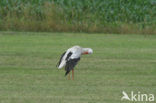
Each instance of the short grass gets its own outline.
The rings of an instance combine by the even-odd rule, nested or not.
[[[148,35],[127,35],[105,34],[66,33],[51,33],[7,32],[0,32],[0,103],[133,103],[126,101],[121,101],[122,91],[129,93],[133,90],[136,94],[139,90],[141,93],[145,93],[149,94],[152,93],[156,95],[156,36]],[[64,70],[59,70],[56,68],[56,64],[58,61],[60,56],[65,50],[74,45],[79,45],[85,47],[89,47],[93,48],[94,52],[92,55],[86,55],[82,56],[81,60],[75,69],[75,81],[69,80],[64,76]]]

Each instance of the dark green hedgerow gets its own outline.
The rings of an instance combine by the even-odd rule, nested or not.
[[[85,32],[95,32],[116,33],[148,33],[152,34],[156,33],[155,27],[156,27],[156,0],[0,0],[0,30],[7,30],[30,31],[62,31]]]

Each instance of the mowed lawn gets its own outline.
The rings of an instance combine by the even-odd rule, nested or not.
[[[132,90],[136,94],[139,92],[149,94],[156,94],[156,36],[148,35],[132,35],[104,34],[96,34],[74,33],[49,33],[17,32],[0,32],[0,103],[133,103],[126,101],[121,101],[122,91],[126,91],[129,95]],[[91,47],[95,52],[91,55],[83,55],[80,62],[78,64],[75,69],[75,81],[69,80],[64,75],[65,72],[64,69],[59,70],[55,67],[61,55],[65,50],[74,45],[79,45],[83,47]]]

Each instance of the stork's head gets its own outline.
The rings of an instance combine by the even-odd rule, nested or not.
[[[90,48],[82,48],[82,54],[92,54],[93,52],[94,51]]]

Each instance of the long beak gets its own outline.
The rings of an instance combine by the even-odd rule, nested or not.
[[[89,53],[87,52],[85,52],[81,54],[83,54],[84,55]]]

